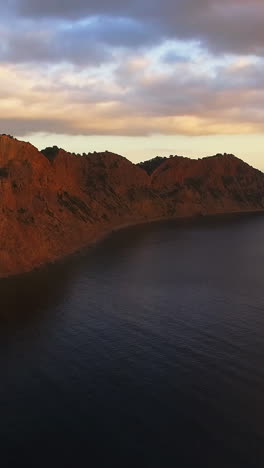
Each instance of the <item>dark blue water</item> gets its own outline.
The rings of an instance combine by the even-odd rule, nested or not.
[[[170,467],[251,468],[264,466],[264,216],[251,216],[239,218],[213,219],[181,224],[174,222],[132,228],[115,234],[94,249],[42,270],[22,277],[0,281],[1,306],[0,321],[0,450],[1,466],[10,468],[18,466],[37,467]]]

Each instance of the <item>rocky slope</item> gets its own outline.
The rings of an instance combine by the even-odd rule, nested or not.
[[[27,271],[42,264],[62,257],[98,239],[108,232],[120,226],[163,218],[261,210],[264,209],[264,174],[254,169],[232,155],[218,155],[200,160],[191,160],[180,156],[147,163],[147,171],[143,164],[135,165],[121,156],[107,152],[78,156],[56,149],[52,152],[47,151],[43,154],[30,144],[5,136],[0,136],[0,192],[1,198],[0,231],[1,238],[0,249],[0,277]]]

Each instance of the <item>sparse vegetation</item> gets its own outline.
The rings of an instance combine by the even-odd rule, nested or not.
[[[54,147],[48,147],[40,151],[50,162],[54,161],[59,151],[59,148],[56,146],[52,146]]]
[[[0,168],[0,179],[3,178],[7,178],[9,174],[9,173],[7,168],[3,167],[4,168]]]
[[[201,189],[204,182],[204,178],[200,177],[195,178],[191,177],[185,179],[185,183],[188,187],[193,189],[199,192],[200,192]]]
[[[235,180],[233,176],[222,176],[223,185],[226,187],[227,187],[234,183]]]
[[[12,135],[3,133],[2,135],[1,133],[1,136],[5,136],[10,138],[13,139],[17,139]]]
[[[143,169],[150,175],[168,158],[165,157],[158,156],[150,160],[138,163],[137,166],[141,167]]]

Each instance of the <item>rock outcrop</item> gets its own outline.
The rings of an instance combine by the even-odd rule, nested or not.
[[[232,155],[218,155],[198,160],[179,157],[161,158],[153,164],[150,162],[136,166],[123,157],[109,152],[79,156],[57,149],[40,152],[29,143],[22,142],[5,135],[0,137],[0,192],[1,196],[0,219],[0,277],[28,271],[45,263],[53,261],[92,243],[114,229],[125,225],[175,217],[264,210],[264,174],[248,165]]]

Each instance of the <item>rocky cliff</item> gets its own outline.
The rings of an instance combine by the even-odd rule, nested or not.
[[[121,156],[107,152],[78,156],[55,148],[53,152],[47,151],[39,152],[33,145],[5,136],[0,136],[0,192],[1,198],[0,231],[1,236],[0,251],[0,277],[27,271],[44,263],[53,261],[90,244],[115,228],[125,225],[165,218],[223,213],[256,211],[264,209],[264,175],[232,155],[218,155],[198,160],[192,160],[181,157],[159,158],[136,166]]]

